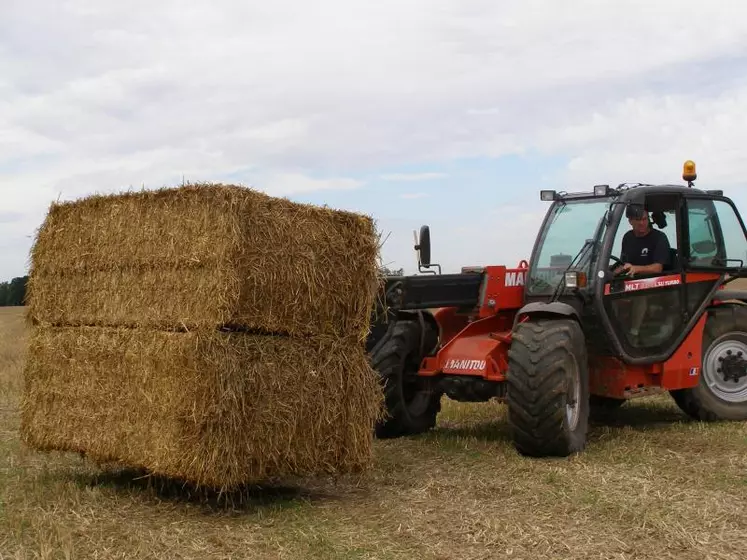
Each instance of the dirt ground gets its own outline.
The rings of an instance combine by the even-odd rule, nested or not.
[[[101,471],[76,456],[36,453],[20,446],[17,430],[26,334],[21,309],[0,309],[0,558],[213,559],[234,558],[451,559],[466,558],[567,559],[743,559],[747,534],[747,425],[740,423],[702,425],[687,420],[666,396],[626,404],[610,424],[593,426],[587,453],[567,460],[532,460],[519,457],[511,448],[506,427],[504,406],[497,404],[464,405],[445,400],[437,429],[422,437],[375,442],[375,467],[361,478],[299,480],[285,486],[254,490],[245,497],[192,496],[184,489],[137,478],[137,473]]]

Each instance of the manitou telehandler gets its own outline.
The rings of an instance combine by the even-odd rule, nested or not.
[[[421,274],[388,277],[368,342],[369,356],[383,380],[388,417],[376,427],[377,437],[394,437],[425,432],[434,426],[443,394],[457,401],[475,402],[496,399],[506,402],[514,447],[527,456],[566,456],[584,450],[590,411],[612,409],[630,399],[667,391],[684,413],[697,420],[746,420],[747,408],[747,293],[724,289],[729,281],[747,276],[747,232],[736,206],[720,191],[695,189],[695,163],[686,161],[682,177],[686,185],[622,184],[615,188],[602,184],[585,193],[541,192],[541,200],[551,202],[528,262],[522,261],[516,269],[503,266],[467,267],[457,274],[441,274],[440,266],[431,262],[429,226],[422,226],[415,247]],[[669,257],[660,273],[630,275],[620,255],[623,236],[641,218],[646,226],[665,233],[669,243]]]

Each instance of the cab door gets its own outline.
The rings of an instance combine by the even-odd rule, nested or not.
[[[603,305],[614,337],[618,342],[617,346],[630,362],[659,354],[675,347],[679,335],[687,322],[687,298],[684,288],[685,276],[680,257],[685,220],[684,201],[681,196],[669,194],[664,197],[648,197],[646,203],[650,207],[649,214],[652,228],[665,234],[670,246],[670,259],[660,274],[637,274],[633,277],[618,276],[604,284]],[[621,257],[623,235],[632,228],[624,216],[619,224],[612,247],[612,256]],[[610,266],[615,266],[614,262],[610,260]]]
[[[677,203],[660,212],[665,219],[653,227],[665,232],[670,243],[672,259],[661,273],[611,280],[604,285],[603,304],[609,330],[614,335],[616,348],[629,363],[651,363],[667,359],[679,345],[714,298],[726,275],[744,273],[747,260],[747,232],[734,204],[726,198],[694,192],[678,197]],[[620,256],[622,236],[630,228],[624,218],[620,223],[612,248],[612,255]],[[636,319],[640,320],[640,329],[635,333]],[[652,206],[658,206],[655,198]]]
[[[686,197],[687,215],[687,231],[684,240],[686,244],[683,254],[684,258],[686,309],[689,316],[697,319],[713,298],[718,287],[726,274],[733,273],[744,267],[747,259],[747,232],[734,204],[726,198],[694,193]]]

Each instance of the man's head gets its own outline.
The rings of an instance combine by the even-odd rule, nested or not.
[[[634,235],[639,236],[643,236],[647,234],[650,228],[649,216],[647,211],[643,205],[639,204],[629,204],[626,209],[626,216],[632,228]]]

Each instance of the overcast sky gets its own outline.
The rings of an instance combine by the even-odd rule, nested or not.
[[[743,209],[746,202],[747,88],[747,3],[736,1],[521,1],[431,0],[203,1],[1,0],[0,15],[0,280],[26,273],[32,239],[52,201],[136,187],[154,188],[187,180],[236,182],[297,200],[366,212],[389,237],[382,251],[386,264],[413,272],[412,233],[422,222],[432,225],[433,258],[451,272],[466,264],[515,264],[528,257],[545,205],[539,201],[539,189],[582,190],[599,183],[679,182],[684,159],[697,161],[700,187],[723,188]]]

